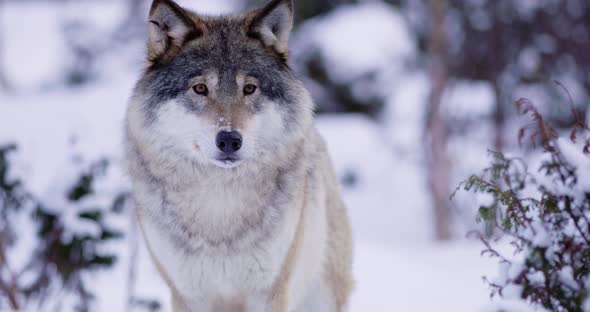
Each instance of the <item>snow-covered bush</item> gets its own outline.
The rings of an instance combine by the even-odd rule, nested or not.
[[[590,311],[590,128],[574,109],[576,123],[568,138],[562,138],[555,129],[545,122],[542,116],[528,100],[521,100],[517,102],[518,112],[533,117],[533,122],[520,130],[519,139],[530,141],[533,145],[540,144],[544,152],[536,165],[534,160],[511,157],[495,152],[491,153],[493,160],[491,166],[480,175],[474,175],[460,185],[466,191],[488,194],[490,200],[479,208],[479,217],[498,231],[509,237],[516,256],[509,256],[497,250],[490,241],[490,236],[480,235],[486,247],[483,253],[501,259],[503,272],[499,278],[486,280],[492,288],[492,295],[507,297],[515,296],[551,311]]]
[[[320,113],[331,112],[348,112],[365,113],[375,117],[384,107],[387,98],[393,94],[392,87],[398,85],[397,80],[405,75],[411,62],[416,54],[416,44],[399,8],[387,3],[372,2],[343,5],[326,14],[305,21],[294,34],[292,42],[293,52],[292,59],[296,70],[307,84],[315,99]]]
[[[121,212],[124,207],[127,197],[126,193],[104,194],[98,186],[108,171],[109,163],[104,160],[81,166],[71,165],[81,170],[74,173],[71,180],[64,174],[56,184],[55,193],[41,198],[32,193],[14,168],[16,145],[0,146],[0,310],[4,310],[7,305],[13,309],[71,311],[89,311],[93,295],[88,287],[91,277],[85,274],[91,270],[109,268],[114,264],[118,257],[105,247],[110,241],[120,238],[122,233],[108,222],[109,216]],[[59,187],[62,183],[61,179],[67,181],[63,188]]]

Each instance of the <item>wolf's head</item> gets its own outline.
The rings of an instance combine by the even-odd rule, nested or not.
[[[236,167],[240,162],[254,161],[278,153],[301,138],[304,131],[310,126],[313,107],[307,93],[300,82],[295,78],[288,64],[288,39],[292,24],[293,0],[273,0],[263,8],[236,16],[211,17],[199,15],[182,8],[171,0],[153,0],[149,19],[148,64],[145,73],[136,86],[128,118],[131,129],[138,129],[144,144],[181,154],[185,158],[204,164],[213,164],[226,168]]]

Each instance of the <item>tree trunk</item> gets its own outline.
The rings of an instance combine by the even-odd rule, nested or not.
[[[505,34],[506,30],[502,28],[499,23],[494,23],[491,29],[491,36],[490,36],[492,51],[489,55],[491,64],[493,64],[493,70],[490,82],[492,84],[495,97],[495,109],[493,118],[494,126],[494,150],[500,152],[504,149],[504,132],[506,117],[506,109],[502,100],[502,89],[500,79],[501,73],[504,66],[501,53],[506,47],[502,39]],[[492,18],[497,21],[503,19],[500,15],[499,8],[494,4],[491,9]]]
[[[497,79],[493,82],[494,86],[495,100],[494,125],[494,151],[500,152],[503,150],[505,142],[504,141],[504,131],[506,119],[506,115],[505,108],[502,102],[502,95],[499,83]]]
[[[430,14],[431,26],[428,50],[429,51],[430,65],[431,95],[430,93],[426,131],[426,157],[428,165],[429,184],[434,212],[435,235],[437,240],[447,240],[451,238],[451,231],[452,217],[449,198],[450,163],[447,153],[447,145],[448,127],[446,117],[442,108],[442,98],[449,75],[446,61],[447,55],[445,24],[447,5],[447,0],[430,0]]]
[[[3,50],[4,46],[3,45],[2,34],[2,30],[0,27],[0,90],[7,90],[9,89],[9,85],[6,75],[5,77],[4,63]],[[3,0],[0,0],[0,15],[2,12]]]

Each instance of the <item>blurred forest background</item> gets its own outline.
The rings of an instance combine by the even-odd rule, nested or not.
[[[483,311],[502,302],[492,302],[480,276],[496,272],[496,263],[479,258],[479,243],[466,239],[466,233],[474,230],[494,236],[486,223],[476,223],[480,198],[459,193],[452,202],[448,196],[461,181],[486,167],[488,150],[531,155],[534,149],[518,147],[518,129],[523,125],[513,105],[522,96],[531,100],[558,132],[571,128],[577,121],[571,113],[571,103],[587,121],[590,115],[590,0],[295,0],[296,23],[290,44],[292,67],[311,92],[317,104],[318,127],[328,141],[353,223],[357,243],[355,268],[358,284],[351,311]],[[169,311],[167,292],[150,263],[134,223],[128,183],[121,161],[122,118],[129,93],[143,66],[149,0],[0,0],[0,310],[44,311]],[[177,2],[202,14],[228,13],[263,5],[264,0],[183,0]],[[526,311],[522,305],[509,311]]]

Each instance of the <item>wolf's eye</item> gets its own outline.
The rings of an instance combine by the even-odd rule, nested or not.
[[[202,83],[199,83],[193,87],[193,89],[197,94],[202,95],[204,96],[208,94],[208,89],[206,85]]]
[[[246,96],[248,95],[252,95],[257,90],[257,86],[252,84],[246,84],[244,87],[243,91]]]

